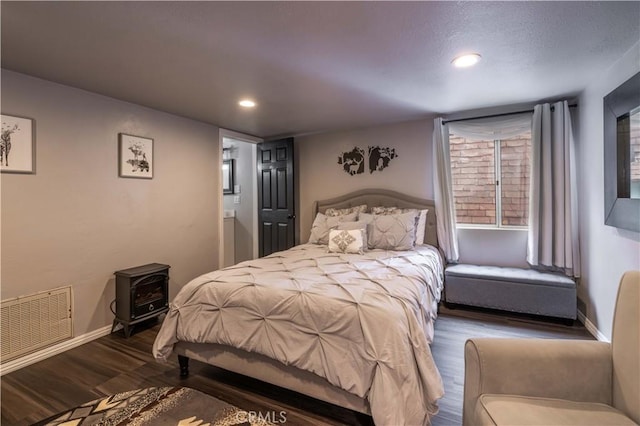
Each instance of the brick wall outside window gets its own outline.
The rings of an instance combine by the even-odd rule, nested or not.
[[[630,178],[630,187],[625,189],[631,191],[628,195],[632,198],[640,198],[640,112],[636,112],[629,117],[618,118],[617,131],[618,137],[629,141],[629,150],[627,154],[630,164],[628,165]]]
[[[455,201],[457,223],[466,224],[494,224],[496,215],[495,190],[494,141],[471,141],[451,135],[450,140],[450,151],[453,193]]]
[[[496,225],[496,178],[494,141],[474,141],[450,135],[450,154],[452,166],[453,193],[455,201],[457,224]],[[501,141],[501,180],[500,193],[502,197],[502,217],[501,226],[527,226],[529,181],[530,135],[524,135],[520,137]]]
[[[531,143],[530,134],[525,137],[501,141],[501,152],[502,160],[501,164],[502,210],[502,225],[509,226],[527,226],[528,222],[530,169],[530,161]]]
[[[631,159],[630,174],[632,184],[638,185],[640,181],[640,124],[639,126],[640,118],[637,117],[640,113],[636,113],[631,125],[630,144],[630,161]]]

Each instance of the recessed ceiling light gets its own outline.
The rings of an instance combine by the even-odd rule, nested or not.
[[[256,104],[254,101],[246,99],[239,101],[239,105],[246,108],[252,108],[256,106]]]
[[[452,64],[456,67],[469,67],[474,65],[480,61],[481,55],[477,53],[467,54],[461,55],[452,60]]]

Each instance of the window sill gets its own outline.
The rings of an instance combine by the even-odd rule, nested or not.
[[[474,230],[481,230],[502,231],[528,231],[528,227],[512,226],[505,226],[501,227],[484,225],[457,224],[455,228],[459,229],[467,230],[465,229]]]

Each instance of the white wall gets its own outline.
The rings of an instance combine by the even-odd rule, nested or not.
[[[478,229],[464,228],[458,230],[459,256],[459,262],[464,263],[480,265],[486,265],[527,268],[529,267],[526,261],[527,237],[527,230],[497,229]]]
[[[253,259],[254,219],[254,213],[257,208],[254,204],[254,185],[256,164],[254,160],[256,145],[252,143],[224,138],[224,145],[232,148],[231,153],[231,158],[235,160],[234,165],[235,185],[240,185],[240,193],[224,195],[224,209],[235,211],[235,263]],[[234,201],[234,197],[240,197],[240,203],[235,205]]]
[[[187,281],[218,266],[218,238],[220,169],[214,165],[219,163],[219,131],[216,127],[2,69],[2,112],[33,118],[35,123],[37,173],[33,175],[1,174],[1,273],[2,300],[66,285],[72,285],[75,309],[74,332],[76,336],[110,325],[113,318],[108,306],[115,297],[114,271],[153,262],[170,264],[170,297],[174,296]],[[118,132],[154,138],[154,176],[151,180],[118,178]]]
[[[579,98],[579,133],[578,140],[580,228],[583,271],[582,282],[579,288],[579,297],[586,305],[586,318],[605,336],[610,339],[615,301],[620,278],[625,270],[640,269],[640,234],[604,225],[603,110],[603,97],[640,70],[640,41],[596,81],[589,85]]]

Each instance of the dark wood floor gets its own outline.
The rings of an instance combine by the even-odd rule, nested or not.
[[[268,412],[285,410],[288,425],[372,425],[372,418],[193,361],[189,378],[180,381],[176,357],[168,364],[156,363],[149,352],[159,326],[152,325],[127,339],[120,334],[109,335],[4,376],[1,381],[1,422],[3,426],[30,424],[64,410],[105,395],[151,386],[187,386],[202,391],[246,410]],[[435,426],[461,424],[464,371],[463,346],[468,337],[500,337],[579,338],[593,339],[581,325],[569,326],[547,321],[543,322],[524,317],[497,315],[491,312],[443,309],[436,323],[436,333],[432,351],[444,381],[446,396],[439,402],[440,412],[432,421]]]

